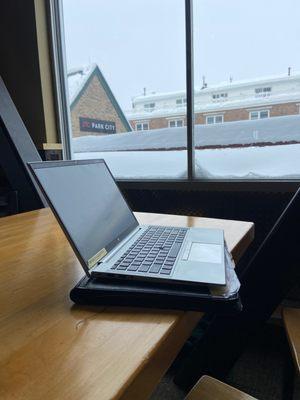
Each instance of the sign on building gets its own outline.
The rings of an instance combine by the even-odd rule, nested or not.
[[[91,118],[79,117],[80,126],[80,130],[83,131],[88,132],[92,132],[103,133],[112,134],[116,133],[116,126],[115,122],[111,121],[92,119]]]

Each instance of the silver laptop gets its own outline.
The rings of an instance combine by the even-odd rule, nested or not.
[[[104,279],[128,279],[169,283],[206,284],[226,285],[223,230],[214,229],[140,225],[125,200],[104,160],[85,160],[77,161],[42,162],[29,163],[32,174],[40,187],[88,276],[97,277]]]

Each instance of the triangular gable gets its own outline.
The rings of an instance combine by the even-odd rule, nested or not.
[[[95,75],[99,79],[100,83],[109,99],[115,109],[118,116],[122,122],[124,126],[128,131],[133,131],[129,123],[110,88],[99,67],[95,64],[91,70],[84,78],[81,84],[79,89],[72,100],[70,106],[71,111],[79,100],[86,89],[90,82]]]

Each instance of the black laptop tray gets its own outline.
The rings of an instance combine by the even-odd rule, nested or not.
[[[177,286],[160,284],[160,285],[142,282],[124,281],[119,283],[114,281],[111,282],[107,280],[103,281],[93,278],[84,277],[70,292],[70,298],[74,303],[82,305],[100,305],[144,307],[151,308],[186,310],[230,314],[238,312],[242,310],[242,305],[238,293],[227,298],[216,297],[210,294],[208,287],[192,288],[186,287],[178,288]]]

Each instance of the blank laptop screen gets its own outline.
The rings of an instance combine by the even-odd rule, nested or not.
[[[61,221],[78,250],[81,256],[86,262],[102,249],[104,248],[108,251],[121,239],[136,227],[138,223],[123,197],[104,162],[82,164],[70,164],[50,166],[34,167],[34,172]]]

